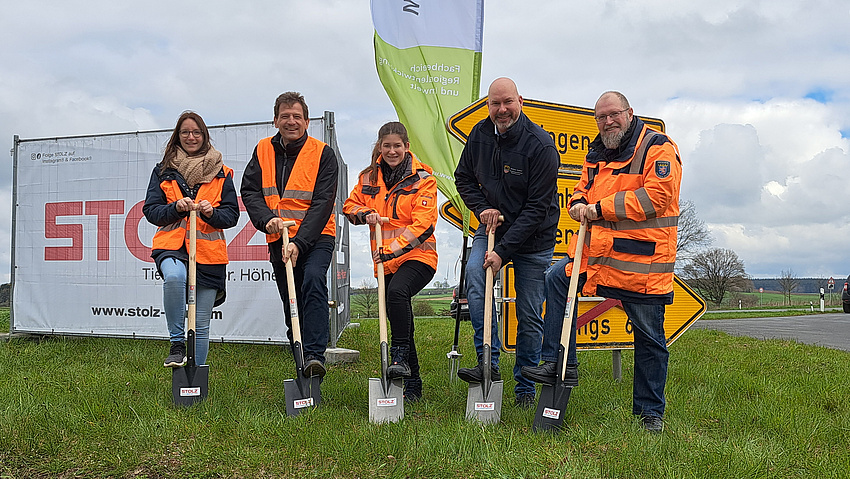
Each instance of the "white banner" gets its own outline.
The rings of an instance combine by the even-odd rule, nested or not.
[[[12,332],[97,335],[114,337],[168,338],[162,298],[162,283],[149,252],[155,227],[146,221],[141,211],[153,166],[161,160],[164,146],[172,132],[162,131],[19,141],[17,148],[14,239]],[[210,335],[212,340],[261,342],[285,342],[283,307],[273,278],[264,236],[252,226],[244,209],[237,226],[225,231],[230,262],[227,268],[227,301],[213,311]],[[243,171],[258,141],[277,132],[270,123],[210,127],[211,142],[223,155],[225,164],[234,169],[234,181],[238,195]],[[309,135],[323,139],[322,119],[311,121]]]

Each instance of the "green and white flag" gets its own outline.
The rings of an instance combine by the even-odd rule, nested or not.
[[[449,134],[446,127],[446,119],[478,99],[479,92],[483,26],[483,0],[371,0],[371,12],[375,29],[374,44],[377,73],[401,121],[408,129],[412,150],[420,160],[432,167],[440,190],[467,219],[466,209],[455,188],[454,173],[463,147],[462,143]]]

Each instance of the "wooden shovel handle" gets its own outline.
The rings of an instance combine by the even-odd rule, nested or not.
[[[188,289],[187,298],[187,328],[193,332],[196,327],[196,272],[197,268],[196,263],[197,231],[197,213],[194,209],[190,210],[189,221],[188,275],[187,284]]]
[[[485,291],[484,318],[483,344],[490,346],[492,342],[492,320],[493,298],[493,288],[495,273],[492,267],[488,267],[486,272]],[[493,252],[495,245],[495,227],[488,234],[488,238],[487,253],[489,254]],[[504,221],[504,216],[499,215],[499,221]]]
[[[291,324],[294,342],[301,343],[300,321],[298,311],[294,272],[291,260],[285,262],[285,266],[287,278],[287,283]],[[290,220],[283,223],[283,230],[281,234],[283,242],[282,247],[282,255],[286,256],[289,243],[289,227],[296,225],[295,221]]]
[[[566,371],[567,353],[572,332],[572,320],[574,313],[577,294],[577,289],[582,259],[583,248],[585,240],[586,230],[586,222],[582,221],[580,226],[576,241],[577,241],[575,256],[573,260],[567,300],[560,342],[565,352],[563,356],[561,367],[562,375],[562,381]]]
[[[377,262],[377,269],[378,291],[379,313],[379,339],[381,343],[388,342],[388,335],[386,307],[385,288],[384,267],[383,262]],[[375,224],[376,249],[379,255],[383,248],[383,240],[381,223],[390,219],[386,217],[381,217]]]

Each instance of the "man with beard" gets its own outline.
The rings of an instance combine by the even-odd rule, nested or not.
[[[517,322],[515,380],[515,404],[521,407],[533,407],[535,397],[535,384],[520,374],[521,366],[535,366],[539,361],[543,329],[542,308],[544,297],[544,272],[551,262],[560,212],[556,196],[559,157],[553,141],[545,131],[522,113],[523,101],[514,82],[508,78],[498,78],[489,87],[487,103],[489,116],[476,124],[471,131],[455,172],[455,182],[459,193],[467,207],[477,216],[481,224],[475,234],[466,269],[467,296],[478,360],[477,367],[459,369],[457,374],[463,381],[481,383],[484,374],[483,355],[483,335],[485,326],[493,329],[491,378],[496,381],[501,378],[498,366],[500,346],[494,314],[491,324],[484,325],[485,282],[487,269],[491,267],[495,273],[512,260],[515,274]],[[487,237],[491,229],[495,231],[496,244],[492,253],[487,253]]]
[[[599,134],[591,144],[584,163],[582,175],[571,198],[569,213],[574,220],[588,223],[579,287],[585,296],[599,296],[620,300],[634,332],[633,414],[640,417],[645,430],[659,433],[663,430],[668,354],[664,324],[665,305],[673,303],[673,275],[676,252],[679,193],[681,178],[681,161],[677,147],[666,135],[651,129],[634,115],[627,99],[620,92],[608,91],[601,96],[594,107]],[[564,315],[564,304],[576,246],[574,241],[570,244],[569,255],[547,271],[546,282],[547,307],[541,365],[521,369],[526,378],[545,384],[554,384],[558,347]],[[574,338],[569,347],[567,372],[574,371],[577,365]]]

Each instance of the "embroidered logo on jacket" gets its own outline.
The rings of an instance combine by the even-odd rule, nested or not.
[[[508,174],[520,176],[522,175],[522,171],[521,169],[513,168],[509,165],[505,164],[503,168],[504,174]]]
[[[670,174],[670,162],[666,160],[656,161],[655,166],[655,173],[658,178],[667,178]]]

